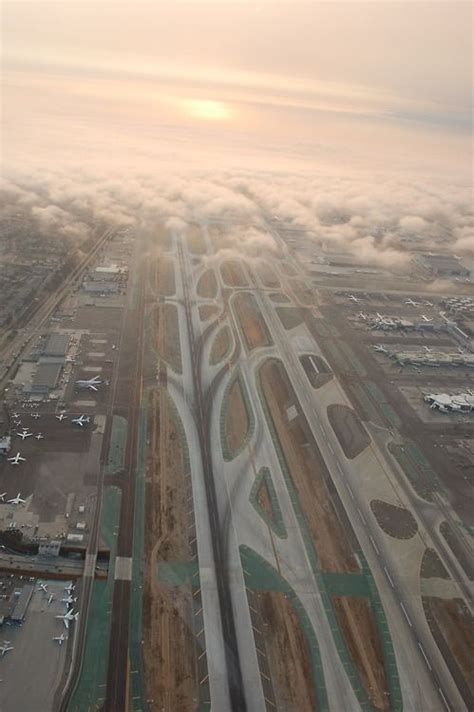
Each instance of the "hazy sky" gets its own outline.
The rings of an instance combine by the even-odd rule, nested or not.
[[[106,169],[178,165],[305,169],[324,165],[449,173],[468,177],[471,168],[472,50],[472,4],[452,2],[303,2],[162,1],[126,3],[64,0],[56,2],[3,2],[3,120],[2,151],[6,167],[75,164]]]

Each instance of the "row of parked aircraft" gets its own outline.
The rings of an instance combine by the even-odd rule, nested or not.
[[[71,597],[75,587],[72,583],[64,587],[64,591],[67,593],[67,597],[61,599],[61,602],[66,603],[67,609],[66,613],[63,615],[56,615],[55,617],[62,620],[66,628],[69,629],[69,624],[74,621],[77,621],[79,616],[79,612],[74,613],[68,606],[77,601],[77,597]],[[9,651],[14,650],[14,647],[9,640],[3,640],[3,642],[0,646],[0,654],[2,658]],[[69,639],[63,632],[60,636],[52,636],[52,640],[57,642],[60,646]],[[47,594],[49,593],[46,583],[41,583],[40,581],[37,591],[42,591]],[[50,594],[48,600],[48,607],[54,599],[54,595]]]
[[[418,302],[410,298],[408,298],[404,303],[415,307],[424,306],[433,307],[434,305],[430,301]],[[348,300],[352,301],[355,303],[360,303],[361,299],[352,294],[348,294]]]

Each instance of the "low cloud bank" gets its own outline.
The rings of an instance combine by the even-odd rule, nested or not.
[[[103,175],[90,175],[83,172],[72,173],[50,172],[23,174],[16,171],[0,182],[0,195],[6,210],[27,216],[39,230],[51,237],[83,240],[101,225],[129,226],[151,230],[161,222],[175,232],[185,232],[187,225],[196,222],[225,226],[219,233],[219,246],[224,250],[237,250],[251,258],[275,249],[275,242],[265,229],[263,219],[278,219],[288,226],[304,230],[327,250],[355,254],[363,262],[390,266],[403,265],[409,258],[409,251],[414,245],[425,250],[449,249],[456,254],[474,253],[474,220],[469,186],[458,184],[444,185],[431,180],[422,186],[383,176],[376,176],[370,180],[357,174],[344,176],[316,173],[310,176],[218,172],[207,174],[170,175],[166,177],[143,174],[124,179]]]

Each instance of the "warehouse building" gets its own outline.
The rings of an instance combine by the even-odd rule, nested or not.
[[[49,357],[65,357],[68,351],[70,342],[70,337],[68,334],[52,333],[49,336],[43,350],[43,355]]]
[[[25,386],[24,391],[33,394],[48,395],[57,386],[63,363],[40,362],[31,383]]]
[[[105,294],[118,293],[119,289],[119,283],[115,281],[109,281],[100,280],[96,281],[85,281],[83,284],[83,290],[88,293],[97,294]]]

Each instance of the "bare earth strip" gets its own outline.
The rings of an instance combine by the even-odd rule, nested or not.
[[[447,663],[465,701],[468,709],[474,709],[474,667],[472,663],[474,647],[474,620],[462,599],[444,599],[433,597],[423,597],[423,604],[427,620],[434,637]]]
[[[221,361],[229,350],[231,342],[230,337],[230,330],[228,326],[224,325],[217,334],[212,345],[210,355],[210,362],[213,366]]]
[[[356,596],[334,596],[332,600],[338,620],[345,635],[350,654],[359,673],[369,697],[377,710],[389,710],[389,697],[385,694],[388,689],[383,662],[383,655],[374,614],[368,598]],[[363,637],[357,633],[361,630],[365,631]]]
[[[143,631],[144,635],[143,657],[145,673],[145,682],[150,710],[157,711],[193,710],[198,693],[195,638],[187,622],[192,617],[191,592],[190,587],[186,586],[171,589],[159,581],[157,575],[157,561],[162,560],[189,560],[190,554],[187,537],[188,522],[185,492],[184,467],[179,437],[171,415],[167,398],[163,390],[152,394],[148,411],[149,439],[147,462],[145,549],[144,603]]]
[[[249,430],[249,419],[239,379],[236,379],[230,389],[226,414],[225,432],[228,449],[230,454],[235,453],[240,449]]]
[[[260,603],[259,607],[265,632],[265,647],[278,709],[287,712],[312,712],[318,708],[311,663],[311,658],[308,644],[293,606],[283,592],[261,592],[259,599]]]
[[[248,286],[248,284],[245,275],[239,262],[234,260],[227,260],[221,264],[221,272],[223,280],[228,286],[237,287]]]
[[[217,291],[217,283],[214,271],[213,269],[207,269],[201,276],[198,282],[197,287],[197,294],[203,298],[215,298]]]
[[[240,293],[235,296],[234,302],[233,302],[242,333],[243,333],[248,350],[252,350],[255,348],[272,345],[272,341],[267,328],[256,301],[252,295],[248,293]]]

